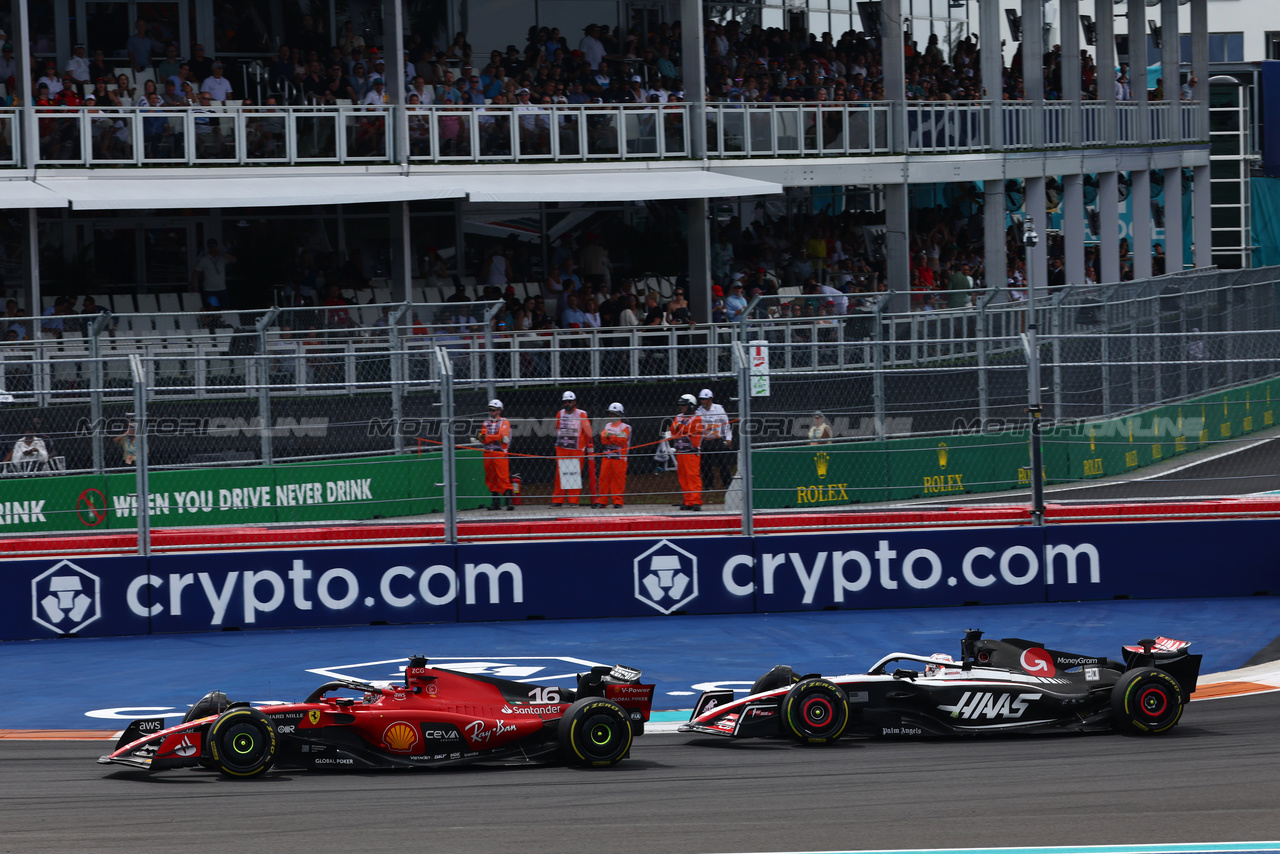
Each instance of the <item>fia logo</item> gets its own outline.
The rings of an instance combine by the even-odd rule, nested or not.
[[[32,617],[35,622],[56,633],[65,634],[75,633],[101,617],[100,596],[100,579],[65,559],[32,580]]]
[[[697,558],[687,551],[664,539],[634,560],[635,598],[664,614],[670,614],[698,596]]]

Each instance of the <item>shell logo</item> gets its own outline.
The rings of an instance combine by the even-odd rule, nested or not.
[[[403,753],[409,753],[416,747],[419,739],[417,731],[412,725],[404,722],[396,722],[389,726],[383,735],[383,739],[388,749],[394,752]]]

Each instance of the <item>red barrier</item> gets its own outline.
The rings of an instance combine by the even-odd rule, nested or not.
[[[529,520],[488,519],[458,522],[459,541],[519,541],[576,538],[615,538],[738,534],[741,517],[717,513],[656,515],[628,515],[626,511],[574,508],[555,519]],[[318,525],[302,527],[257,527],[248,526],[154,529],[151,548],[156,552],[286,548],[333,545],[360,546],[444,542],[443,523],[397,525],[386,523],[371,525]],[[1027,506],[962,506],[912,510],[879,509],[858,511],[807,513],[770,513],[757,516],[754,526],[759,533],[787,533],[1029,525],[1031,513]],[[1229,498],[1205,501],[1093,505],[1047,505],[1046,524],[1142,521],[1264,518],[1280,514],[1280,500],[1263,498]],[[114,555],[137,553],[136,535],[129,533],[104,533],[0,538],[0,553],[12,558],[39,555]]]

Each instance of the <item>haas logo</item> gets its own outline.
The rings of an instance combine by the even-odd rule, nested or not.
[[[1020,659],[1020,664],[1025,671],[1033,675],[1048,677],[1054,677],[1056,670],[1052,657],[1043,648],[1030,648],[1023,652]]]

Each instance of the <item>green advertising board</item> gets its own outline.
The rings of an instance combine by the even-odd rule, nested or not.
[[[353,521],[427,514],[443,511],[441,454],[429,453],[334,462],[150,471],[148,504],[152,527]],[[134,472],[99,475],[47,475],[0,479],[0,532],[22,533],[136,528],[139,503]],[[485,495],[481,452],[477,449],[457,449],[458,494]]]

